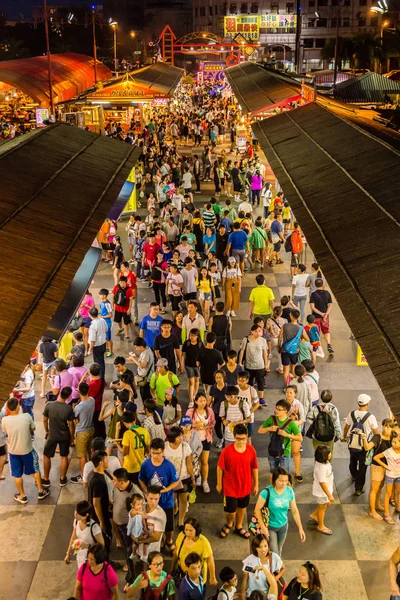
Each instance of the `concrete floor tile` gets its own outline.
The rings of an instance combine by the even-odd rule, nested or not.
[[[12,506],[0,506],[0,528],[1,534],[0,557],[0,561],[27,561],[38,560],[40,555],[55,508],[54,506],[46,506],[42,505],[38,506],[28,505],[18,505]]]
[[[76,563],[72,560],[70,565],[66,565],[64,561],[57,560],[39,561],[31,586],[25,600],[64,600],[73,595],[77,570]]]
[[[389,579],[386,575],[388,569],[388,565],[387,561],[377,561],[373,562],[369,561],[358,561],[358,564],[368,596],[368,600],[387,600],[390,596],[390,590]]]
[[[383,521],[379,522],[368,516],[368,507],[355,505],[342,505],[344,515],[349,532],[355,549],[357,560],[364,561],[377,561],[388,560],[399,544],[399,540],[400,524],[396,514],[392,515],[395,521],[395,526],[390,526]]]
[[[75,504],[66,505],[62,504],[56,507],[47,528],[47,535],[43,541],[43,545],[40,556],[40,561],[56,561],[63,560],[68,546],[69,540],[71,536],[74,517]],[[83,494],[80,499],[84,499]]]
[[[351,480],[351,476],[349,470],[349,458],[333,458],[333,464],[334,478],[336,487],[341,503],[344,504],[363,505],[368,504],[368,493],[370,486],[370,479],[369,468],[367,471],[367,477],[365,487],[365,493],[358,497],[354,495],[355,487]]]
[[[17,560],[13,562],[12,561],[0,560],[0,596],[1,600],[10,600],[23,599],[27,598],[28,593],[37,565],[37,561],[25,561]]]

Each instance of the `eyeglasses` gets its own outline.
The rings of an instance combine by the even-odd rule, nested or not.
[[[157,451],[151,450],[150,454],[153,456],[162,455],[163,453],[163,451],[161,450]]]
[[[151,564],[151,566],[158,567],[163,566],[164,562],[163,560],[162,562],[154,563]]]

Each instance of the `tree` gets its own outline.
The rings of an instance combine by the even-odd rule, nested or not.
[[[9,38],[11,39],[6,39],[0,43],[0,60],[9,60],[21,58],[25,58],[30,56],[30,52],[28,48],[26,48],[22,40],[18,40],[14,38]]]
[[[338,68],[341,69],[345,63],[352,63],[353,47],[353,39],[348,37],[344,38],[339,38],[338,64]],[[326,42],[321,51],[321,61],[327,61],[331,62],[334,60],[335,52],[336,39],[330,37]]]
[[[355,67],[361,69],[370,69],[373,65],[375,59],[382,63],[384,59],[384,55],[382,47],[382,40],[373,32],[366,31],[361,33],[355,34],[353,37],[352,61]]]

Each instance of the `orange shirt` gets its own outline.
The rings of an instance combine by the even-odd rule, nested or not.
[[[108,243],[109,225],[110,224],[106,221],[105,220],[99,231],[98,238],[99,243]]]

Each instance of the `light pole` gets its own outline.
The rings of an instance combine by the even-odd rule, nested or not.
[[[340,5],[341,0],[338,0],[337,10],[336,27],[336,37],[334,55],[334,69],[333,88],[335,91],[336,87],[337,73],[338,69],[339,55],[339,31],[341,15],[341,10],[342,6]]]
[[[48,62],[48,80],[49,90],[50,110],[50,114],[54,116],[54,99],[52,83],[52,66],[50,50],[49,34],[48,21],[48,15],[47,0],[44,0],[44,23],[45,29],[46,47],[46,51]]]
[[[388,12],[388,5],[386,0],[378,0],[377,5],[371,7],[370,12],[381,15],[380,37],[382,49],[383,50],[384,33],[384,29],[390,24],[389,21],[384,21],[384,17]],[[380,71],[382,74],[382,62],[380,65]]]
[[[97,82],[97,55],[96,34],[95,21],[96,15],[95,11],[95,7],[94,4],[91,8],[92,12],[92,23],[93,41],[93,45],[94,67],[94,83],[96,86]]]
[[[116,74],[117,72],[117,65],[118,67],[117,60],[117,27],[118,23],[115,21],[111,21],[110,24],[113,30],[113,42],[114,62],[114,70]]]

